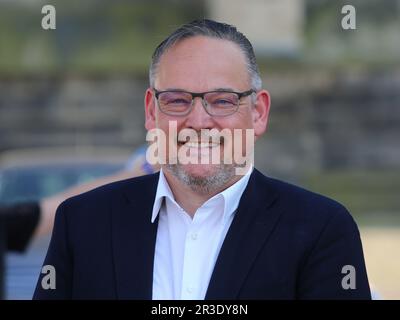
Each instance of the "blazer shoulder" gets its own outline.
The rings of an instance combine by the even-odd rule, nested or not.
[[[158,179],[158,173],[147,175],[118,181],[103,185],[94,189],[69,198],[61,203],[60,208],[66,209],[62,211],[68,211],[68,215],[74,215],[77,211],[81,216],[82,212],[100,214],[105,211],[106,208],[110,208],[116,201],[120,203],[127,201],[135,197],[142,197],[144,193],[148,193],[156,190]]]
[[[285,209],[286,214],[305,221],[319,222],[323,224],[333,221],[344,226],[346,225],[353,230],[358,230],[355,221],[345,206],[339,202],[329,197],[296,185],[261,174],[258,180],[267,186],[266,190],[273,191],[276,195],[278,206]]]

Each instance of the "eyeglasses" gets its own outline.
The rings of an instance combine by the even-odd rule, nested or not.
[[[223,90],[198,93],[189,92],[181,90],[177,90],[159,91],[153,88],[158,104],[160,111],[168,115],[175,116],[184,116],[190,113],[194,104],[194,98],[199,97],[202,99],[202,104],[208,114],[212,116],[228,116],[234,114],[238,109],[242,98],[250,95],[256,91],[252,89],[247,91],[241,92],[227,91]]]

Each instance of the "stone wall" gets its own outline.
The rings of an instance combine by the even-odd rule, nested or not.
[[[65,146],[78,145],[120,146],[130,148],[138,145],[145,139],[145,133],[143,125],[143,93],[145,89],[145,82],[137,79],[123,78],[26,78],[22,79],[0,79],[0,150],[41,146]]]
[[[265,80],[265,86],[272,94],[272,104],[268,131],[257,144],[256,155],[256,165],[266,172],[290,174],[331,169],[400,169],[400,150],[399,146],[400,130],[400,70],[387,72],[348,72],[269,73]],[[143,98],[147,83],[144,79],[111,77],[107,78],[36,78],[0,79],[0,152],[17,148],[60,146],[99,146],[132,149],[145,141]]]
[[[264,137],[263,146],[266,151],[258,152],[266,158],[257,157],[264,167],[272,167],[284,172],[298,172],[334,169],[389,169],[400,168],[400,150],[399,146],[400,130],[400,72],[398,71],[367,73],[362,72],[352,73],[341,72],[329,74],[301,74],[272,77],[266,81],[266,87],[270,89],[273,98],[270,119],[269,133]]]

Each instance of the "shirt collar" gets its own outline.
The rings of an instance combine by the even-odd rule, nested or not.
[[[241,177],[238,181],[220,193],[224,199],[224,221],[231,215],[235,212],[238,206],[242,195],[247,186],[250,176],[253,170],[253,166],[251,166],[245,175]]]
[[[245,175],[232,185],[228,188],[209,199],[203,205],[207,204],[207,203],[212,201],[216,198],[222,196],[224,200],[224,211],[223,216],[225,220],[234,213],[238,206],[242,195],[247,186],[250,176],[253,170],[253,166],[251,166]],[[168,198],[172,201],[175,202],[173,194],[166,179],[162,169],[161,169],[159,174],[159,178],[157,188],[152,214],[151,221],[153,224],[156,219],[162,205],[164,198]]]
[[[156,194],[154,203],[153,208],[151,222],[153,223],[157,217],[158,214],[160,210],[160,209],[165,196],[175,202],[173,194],[165,177],[162,169],[160,169],[158,182]]]

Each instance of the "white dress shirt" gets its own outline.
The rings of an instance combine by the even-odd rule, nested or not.
[[[152,223],[159,217],[155,251],[153,277],[153,300],[168,299],[194,299],[198,300],[204,299],[213,270],[221,247],[232,221],[242,195],[247,185],[252,169],[251,167],[248,172],[239,180],[231,186],[208,200],[195,212],[193,219],[176,202],[162,170],[160,173],[152,215]]]

